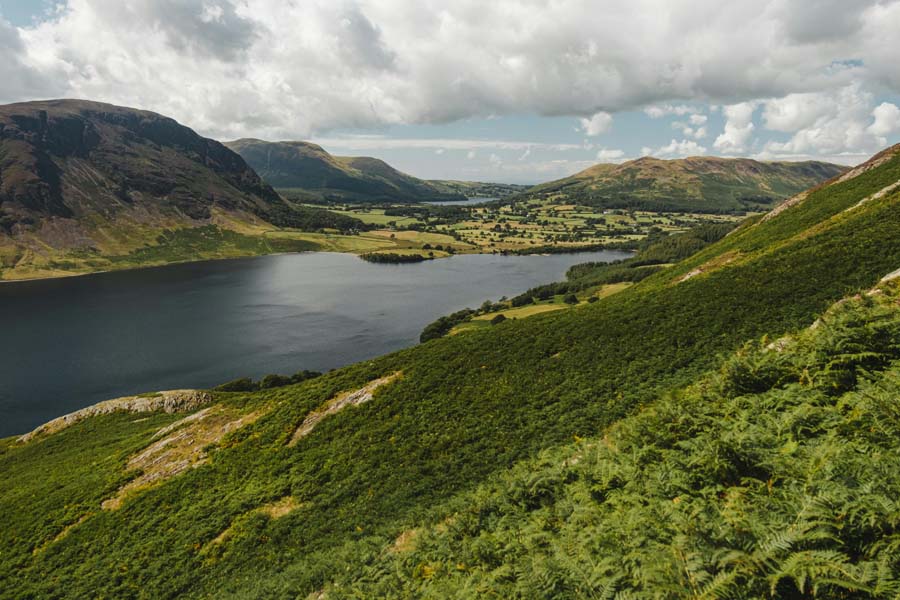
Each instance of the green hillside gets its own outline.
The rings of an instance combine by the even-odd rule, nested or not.
[[[27,441],[0,442],[0,595],[7,597],[523,597],[669,597],[792,597],[896,597],[898,564],[895,361],[900,355],[896,290],[892,284],[827,311],[840,299],[868,291],[900,266],[900,147],[894,147],[848,175],[801,197],[770,218],[757,217],[694,255],[598,302],[451,336],[295,384],[253,392],[214,392],[207,405],[181,413],[119,411],[95,416]],[[793,339],[768,345],[788,332]]]
[[[252,139],[241,139],[225,144],[245,159],[267,183],[281,190],[285,195],[310,200],[350,200],[364,202],[416,202],[466,199],[458,191],[437,186],[399,171],[381,160],[369,157],[349,157],[333,156],[316,144],[300,141],[268,142]]]
[[[684,211],[715,212],[768,210],[777,202],[843,173],[847,168],[837,165],[813,161],[801,162],[763,162],[742,158],[694,157],[670,160],[647,157],[619,164],[599,164],[567,178],[538,185],[527,191],[526,196],[551,196],[562,194],[570,201],[600,208],[620,208],[661,211],[673,210]]]

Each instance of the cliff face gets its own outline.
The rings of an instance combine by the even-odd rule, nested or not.
[[[121,215],[140,221],[202,221],[210,218],[214,209],[264,217],[284,202],[237,154],[217,142],[203,137],[172,119],[150,112],[85,101],[61,100],[14,104],[0,107],[0,227],[10,236],[38,230],[50,219],[66,219],[63,228],[88,228]],[[64,236],[54,236],[65,247]]]

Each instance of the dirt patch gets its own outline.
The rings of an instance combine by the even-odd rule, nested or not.
[[[418,529],[411,529],[402,532],[396,539],[393,545],[389,547],[388,552],[395,553],[403,553],[408,552],[414,549],[416,540],[419,534]]]
[[[39,436],[52,434],[91,417],[118,412],[127,412],[138,413],[162,411],[170,413],[191,411],[213,400],[210,393],[198,390],[171,390],[156,393],[150,396],[130,396],[105,401],[52,420],[21,436],[16,440],[21,443],[26,443]]]
[[[206,463],[208,459],[205,448],[218,442],[228,434],[257,420],[264,413],[256,412],[241,415],[235,411],[220,407],[210,407],[167,426],[155,433],[153,438],[160,438],[142,451],[129,459],[127,466],[129,471],[140,471],[139,475],[120,488],[114,496],[104,501],[101,505],[103,509],[112,510],[119,508],[127,495],[136,490],[147,488],[162,482],[188,470]]]
[[[93,513],[88,513],[79,518],[78,520],[66,526],[51,540],[40,546],[34,548],[32,554],[35,555],[39,554],[45,550],[51,545],[65,538],[73,529],[86,521]]]
[[[873,200],[881,198],[890,193],[891,193],[900,188],[900,180],[866,197],[853,206],[845,210],[853,210]]]
[[[836,183],[841,183],[859,176],[885,163],[893,158],[900,150],[900,145],[896,145],[885,150],[866,162],[851,169],[836,179]]]
[[[329,415],[336,413],[349,406],[356,406],[369,401],[374,397],[374,392],[379,388],[398,379],[402,376],[402,372],[396,372],[372,381],[358,390],[343,392],[334,397],[318,408],[309,413],[295,431],[289,443],[291,447],[311,432],[322,419]]]
[[[786,200],[763,216],[759,223],[762,223],[768,221],[790,208],[804,201],[809,196],[809,191],[804,191]]]
[[[900,278],[900,269],[898,269],[884,276],[880,281],[881,282],[886,282],[891,281],[895,279]]]
[[[215,538],[209,542],[202,552],[209,550],[213,546],[221,544],[227,541],[233,535],[236,524],[241,520],[255,514],[264,514],[273,519],[278,519],[283,517],[295,510],[307,506],[307,503],[299,503],[291,496],[286,496],[273,502],[262,505],[235,518],[230,525]]]
[[[678,279],[676,283],[681,283],[699,275],[704,274],[725,266],[735,261],[741,256],[740,252],[729,251],[710,260],[685,274],[685,275]]]

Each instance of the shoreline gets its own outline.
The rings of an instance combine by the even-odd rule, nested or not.
[[[358,257],[360,253],[350,252],[339,252],[331,250],[306,250],[297,252],[277,252],[261,254],[175,261],[158,264],[150,264],[142,266],[131,266],[118,269],[107,269],[85,272],[62,273],[57,275],[42,277],[30,277],[14,279],[0,279],[0,285],[45,281],[62,280],[71,278],[92,276],[112,273],[152,269],[180,265],[257,258],[269,256],[279,256],[299,254],[326,253],[346,254]],[[463,252],[435,258],[434,260],[439,260],[461,255],[492,255],[513,257],[546,256],[553,254],[576,254],[606,251],[630,252],[634,251],[611,248],[584,247],[586,248],[563,252],[543,253],[512,253],[492,252]]]

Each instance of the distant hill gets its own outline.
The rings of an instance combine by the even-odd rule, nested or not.
[[[316,144],[302,141],[269,142],[255,139],[242,139],[225,144],[242,156],[260,175],[269,184],[289,195],[294,194],[312,199],[333,200],[349,200],[363,202],[411,202],[464,200],[466,196],[456,191],[440,187],[401,172],[379,159],[368,157],[345,157],[332,155]]]
[[[782,200],[843,173],[847,167],[821,162],[764,162],[743,158],[694,157],[670,160],[645,157],[620,164],[599,164],[566,178],[538,185],[528,190],[528,195],[552,195],[562,193],[581,204],[605,208],[625,208],[654,210],[701,211],[766,210]]]
[[[428,182],[442,190],[452,193],[458,193],[470,198],[502,198],[528,190],[531,186],[527,185],[484,182],[476,182],[452,180],[428,180]]]
[[[207,256],[231,245],[238,256],[287,248],[269,248],[267,242],[238,235],[254,227],[261,230],[275,226],[353,228],[362,223],[332,213],[292,207],[253,171],[240,156],[217,141],[205,138],[174,120],[152,112],[80,100],[53,100],[0,106],[0,279],[6,269],[30,270],[28,276],[43,276],[72,267],[72,254],[88,270],[115,268],[108,257],[142,261],[147,257],[128,256],[177,238],[183,249],[153,258],[154,264]],[[184,232],[172,238],[172,231]]]

